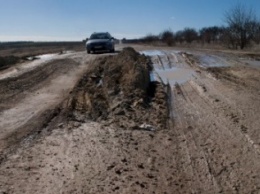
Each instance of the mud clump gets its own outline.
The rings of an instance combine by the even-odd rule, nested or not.
[[[153,129],[162,129],[167,127],[168,112],[167,107],[167,95],[164,86],[156,82],[150,82],[150,72],[151,68],[149,58],[136,52],[133,48],[125,48],[119,55],[109,56],[95,60],[88,71],[83,77],[73,91],[67,105],[68,111],[68,118],[78,121],[83,122],[87,120],[91,120],[103,123],[105,125],[115,125],[122,128],[141,129],[142,124],[146,124],[153,127]]]

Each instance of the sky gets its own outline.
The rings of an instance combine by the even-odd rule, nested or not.
[[[169,29],[175,32],[186,27],[191,27],[198,30],[203,27],[218,25],[219,26],[224,25],[224,13],[232,8],[239,2],[248,7],[252,7],[260,19],[260,0],[0,0],[0,42],[7,41],[80,41],[90,36],[92,32],[108,32],[116,38],[139,38],[149,34],[158,34],[164,30]]]

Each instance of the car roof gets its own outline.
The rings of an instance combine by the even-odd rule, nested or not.
[[[104,39],[104,37],[107,39],[108,39],[112,36],[107,32],[97,32],[99,33],[96,32],[92,34],[91,33],[90,39]],[[99,38],[102,37],[103,37],[103,38]]]
[[[92,34],[110,34],[107,32],[95,32]]]

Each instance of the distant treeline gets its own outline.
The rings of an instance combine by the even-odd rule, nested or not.
[[[40,47],[59,46],[69,46],[82,45],[82,41],[66,42],[39,42],[23,41],[19,41],[17,42],[0,42],[0,50],[15,48],[30,47]]]
[[[142,38],[138,39],[123,39],[122,42],[125,43],[163,43],[169,46],[195,43],[208,44],[218,44],[234,49],[243,49],[252,45],[253,44],[260,44],[260,20],[256,16],[255,12],[251,9],[241,4],[237,4],[237,5],[226,12],[224,16],[225,20],[226,26],[215,26],[205,27],[199,30],[192,28],[185,28],[182,30],[175,32],[170,30],[166,30],[161,33],[157,35],[150,34]]]
[[[122,43],[141,43],[148,44],[157,43],[161,43],[165,44],[169,46],[178,45],[188,45],[194,43],[198,43],[204,45],[204,44],[221,45],[229,48],[236,49],[240,48],[241,49],[251,46],[253,44],[259,45],[260,41],[260,24],[259,27],[252,33],[245,36],[241,36],[237,35],[228,27],[221,27],[215,26],[209,27],[205,27],[197,31],[196,29],[192,28],[186,28],[180,31],[174,32],[170,30],[166,30],[161,33],[157,35],[149,34],[144,37],[137,39],[122,39]]]

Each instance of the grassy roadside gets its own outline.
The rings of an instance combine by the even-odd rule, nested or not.
[[[2,70],[8,68],[8,67],[17,63],[20,61],[20,57],[12,56],[8,56],[4,57],[0,57],[0,70]]]

